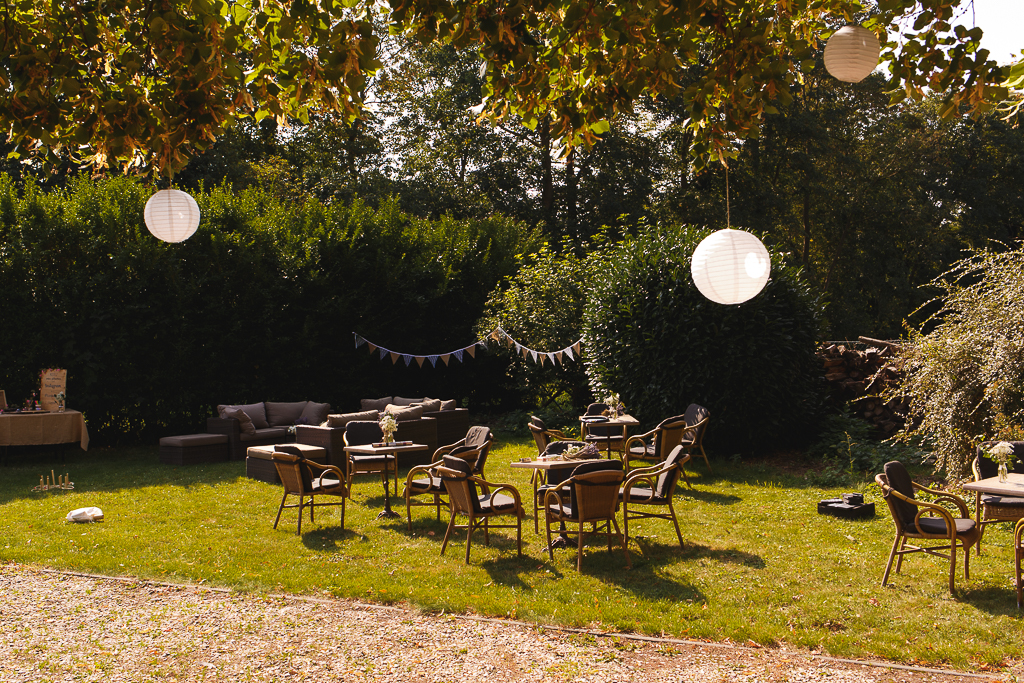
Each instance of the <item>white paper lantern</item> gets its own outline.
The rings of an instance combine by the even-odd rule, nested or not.
[[[842,81],[853,83],[863,80],[877,67],[880,53],[880,44],[874,33],[858,25],[848,25],[835,32],[827,42],[824,54],[825,67],[832,76]]]
[[[751,299],[763,289],[770,275],[770,257],[768,251],[757,237],[748,232],[726,228],[709,235],[696,247],[691,259],[691,273],[694,283],[702,294],[710,300],[724,304],[737,304]]]
[[[147,202],[144,214],[146,226],[155,237],[166,242],[181,242],[190,237],[196,230],[200,221],[200,210],[194,198],[186,192],[166,188],[155,193]]]

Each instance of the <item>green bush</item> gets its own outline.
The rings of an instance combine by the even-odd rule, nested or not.
[[[342,410],[358,407],[358,398],[390,394],[468,398],[477,407],[493,402],[505,362],[485,353],[466,364],[396,366],[353,346],[352,331],[400,352],[426,355],[460,348],[477,339],[473,327],[489,292],[518,266],[517,256],[535,249],[534,235],[525,225],[499,217],[478,220],[412,219],[389,200],[374,211],[358,202],[349,205],[287,204],[253,188],[237,194],[221,188],[195,194],[204,218],[196,234],[179,245],[155,240],[143,226],[143,207],[153,189],[122,177],[98,182],[80,177],[65,190],[43,193],[30,182],[20,194],[8,178],[0,176],[0,317],[0,348],[4,348],[0,385],[15,402],[38,386],[38,371],[45,367],[67,367],[69,407],[85,411],[95,443],[151,441],[160,435],[201,430],[214,405],[226,402],[319,400]]]
[[[709,230],[657,227],[642,232],[603,257],[586,305],[584,338],[588,372],[594,391],[618,391],[631,413],[648,425],[684,411],[690,402],[702,404],[712,412],[707,439],[710,449],[728,453],[768,451],[804,443],[812,434],[820,411],[823,382],[821,370],[814,357],[821,309],[795,269],[783,266],[779,254],[772,254],[772,276],[763,293],[740,305],[725,306],[709,301],[695,288],[690,275],[690,255]]]
[[[875,428],[871,424],[844,411],[840,413],[830,413],[822,419],[818,440],[807,449],[807,456],[822,463],[822,467],[813,478],[818,485],[844,485],[857,483],[865,478],[869,478],[882,471],[884,464],[897,459],[907,465],[918,465],[924,460],[926,453],[912,445],[889,442],[879,442],[872,434]]]

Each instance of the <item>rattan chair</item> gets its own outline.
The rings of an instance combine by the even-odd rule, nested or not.
[[[555,488],[571,474],[571,470],[565,469],[545,470],[535,469],[531,478],[533,490],[535,533],[539,533],[539,510],[544,506],[544,497],[547,491]],[[541,457],[560,455],[571,447],[581,447],[586,445],[583,441],[567,440],[565,441],[552,441],[541,454]]]
[[[444,455],[437,471],[448,493],[451,515],[442,546],[441,556],[444,552],[454,529],[463,527],[467,529],[466,563],[469,563],[472,535],[474,530],[483,527],[485,544],[489,546],[489,530],[493,528],[517,528],[517,553],[522,556],[521,525],[523,513],[519,491],[511,485],[488,482],[473,475],[470,463],[456,456]],[[491,524],[491,519],[500,516],[515,516],[515,524]],[[459,514],[468,515],[468,524],[464,526],[455,524]],[[480,488],[487,492],[481,495]]]
[[[1014,555],[1015,579],[1017,598],[1017,606],[1020,610],[1024,604],[1024,517],[1016,523],[1014,530]]]
[[[581,423],[581,437],[584,442],[595,444],[599,449],[609,453],[613,450],[623,454],[627,430],[626,425],[606,425],[599,423],[585,422]],[[607,405],[603,403],[593,403],[588,406],[585,417],[597,417],[602,415],[603,411],[607,409]]]
[[[297,534],[301,535],[301,526],[304,508],[308,507],[310,512],[310,521],[314,523],[314,512],[316,507],[331,506],[341,506],[341,528],[344,529],[346,501],[349,494],[345,473],[338,467],[331,465],[323,465],[304,459],[301,454],[286,451],[288,446],[281,446],[282,451],[276,450],[272,454],[272,459],[284,488],[284,494],[273,527],[277,528],[283,508],[299,508]],[[341,500],[329,502],[316,502],[316,496],[329,496]],[[289,495],[295,495],[299,497],[298,503],[285,504]],[[308,495],[309,501],[305,502]]]
[[[554,441],[560,441],[571,440],[571,438],[559,430],[547,428],[543,420],[535,416],[531,416],[528,426],[535,440],[538,450],[538,455],[543,454],[548,445]]]
[[[431,506],[436,508],[437,519],[440,520],[440,511],[443,503],[442,498],[446,493],[443,483],[435,471],[445,455],[457,456],[471,463],[473,475],[484,479],[484,469],[491,445],[494,438],[489,428],[481,426],[472,426],[468,431],[465,437],[456,443],[441,447],[436,450],[430,464],[417,466],[410,469],[407,475],[404,492],[407,511],[408,527],[411,532],[411,506]],[[416,497],[429,495],[433,499],[429,502],[422,502]]]
[[[710,463],[702,444],[710,415],[710,410],[697,404],[690,404],[683,415],[687,425],[686,431],[679,443],[695,458],[699,454],[705,461],[709,474],[712,472]]]
[[[893,460],[884,466],[884,473],[876,475],[875,479],[887,503],[895,525],[895,536],[881,585],[886,586],[894,559],[898,556],[895,573],[900,572],[904,555],[921,552],[949,560],[949,588],[951,593],[955,592],[954,582],[956,565],[956,553],[959,546],[964,552],[964,572],[965,580],[969,579],[969,548],[981,538],[981,530],[974,520],[969,519],[966,503],[960,498],[952,494],[927,488],[913,482],[902,463]],[[930,546],[908,545],[907,539],[920,539],[928,541],[945,541],[944,545]],[[934,503],[915,499],[915,491],[925,492],[936,496]],[[950,503],[958,509],[961,517],[954,517],[940,502]]]
[[[631,436],[626,439],[623,455],[623,460],[627,475],[634,461],[644,462],[649,465],[665,462],[670,452],[681,443],[687,430],[687,425],[685,417],[681,415],[665,419],[653,429],[645,433]]]
[[[626,558],[627,567],[631,567],[629,555],[624,536],[620,533],[616,518],[620,486],[623,481],[623,465],[619,459],[581,464],[573,470],[571,476],[558,486],[545,493],[544,503],[549,557],[553,562],[553,551],[550,525],[558,523],[560,534],[575,534],[577,538],[577,570],[581,572],[583,542],[586,534],[603,533],[607,536],[609,552],[612,551],[612,525],[614,525],[614,535],[620,538]],[[567,523],[578,524],[575,532],[564,528]],[[591,524],[592,528],[590,532],[583,531],[586,524]]]
[[[681,474],[685,476],[684,465],[691,457],[681,446],[676,446],[662,464],[646,468],[638,468],[629,473],[619,493],[619,501],[622,505],[623,511],[625,543],[629,541],[629,521],[650,518],[672,520],[681,548],[684,544],[673,504],[673,496]]]
[[[996,522],[1014,522],[1024,517],[1024,498],[986,494],[976,491],[976,520],[983,533],[986,525]],[[975,481],[998,476],[998,464],[984,455],[991,446],[995,445],[996,441],[987,441],[976,446],[976,456],[972,464],[972,469]],[[1024,442],[1011,442],[1017,461],[1010,471],[1024,475]],[[978,540],[976,554],[981,555],[981,539]]]
[[[346,452],[346,458],[348,482],[352,482],[355,476],[366,474],[379,473],[382,483],[386,483],[386,473],[393,473],[396,496],[398,492],[397,469],[397,457],[393,454],[377,454],[369,455],[355,454]],[[346,425],[343,440],[345,446],[352,446],[365,445],[382,442],[383,438],[383,433],[378,423],[373,421],[353,421]]]

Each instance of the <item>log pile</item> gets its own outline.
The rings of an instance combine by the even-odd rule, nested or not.
[[[871,345],[862,350],[843,344],[828,344],[819,349],[817,353],[822,362],[828,387],[829,398],[836,408],[841,408],[849,402],[854,416],[866,420],[875,427],[880,438],[888,438],[903,428],[908,405],[901,399],[882,400],[879,395],[886,389],[901,382],[903,373],[892,363],[898,345],[888,342],[861,337],[861,341]]]

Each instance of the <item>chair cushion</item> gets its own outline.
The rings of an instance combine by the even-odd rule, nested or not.
[[[410,482],[409,488],[414,491],[419,492],[444,492],[444,486],[440,477],[428,477],[430,478],[415,479]]]
[[[386,408],[388,404],[392,403],[392,397],[388,396],[389,397],[383,397],[379,399],[361,399],[360,404],[360,411],[366,411],[372,410],[377,411],[382,411]]]
[[[380,442],[383,438],[383,433],[379,425],[376,421],[350,421],[345,428],[345,443],[350,446],[371,444],[376,442]]]
[[[903,464],[898,461],[890,461],[884,465],[884,473],[891,488],[909,498],[914,499],[914,493],[912,481]],[[917,506],[894,497],[892,502],[899,515],[901,523],[905,527],[914,528],[914,519],[917,513]]]
[[[660,474],[656,482],[655,493],[656,497],[663,500],[672,495],[680,475],[679,467],[689,459],[689,454],[685,450],[683,446],[675,446],[664,462],[664,466],[674,468]]]
[[[427,399],[421,398],[406,398],[395,396],[391,402],[394,406],[405,407],[421,403]]]
[[[239,439],[240,442],[249,442],[270,439],[277,439],[284,441],[288,441],[288,432],[286,427],[267,427],[269,428],[256,429],[252,435],[242,434]]]
[[[451,411],[456,410],[457,407],[456,402],[453,398],[452,400],[442,400],[439,410],[442,411]]]
[[[394,461],[396,457],[392,454],[376,454],[372,455],[354,454],[349,454],[352,461],[357,467],[360,465],[381,465]]]
[[[311,481],[311,492],[316,493],[323,493],[328,492],[341,486],[341,482],[337,477],[332,474],[325,474]]]
[[[489,428],[481,426],[472,426],[468,431],[465,440],[465,445],[472,448],[478,448],[484,445],[489,441],[491,433]]]
[[[255,429],[260,429],[269,427],[263,402],[251,404],[241,405],[218,405],[218,413],[221,418],[224,418],[223,410],[227,408],[236,408],[241,410],[249,416]]]
[[[919,521],[921,529],[928,533],[932,534],[945,535],[947,532],[946,524],[944,519],[935,517],[922,517]],[[953,518],[957,536],[967,536],[976,530],[976,524],[974,520],[961,518]],[[906,531],[912,533],[917,533],[917,528],[913,523],[904,527]]]
[[[587,444],[581,441],[553,441],[546,446],[543,454],[544,456],[559,455],[565,452],[570,446],[581,447]]]
[[[296,420],[301,416],[308,402],[306,401],[284,403],[276,402],[265,402],[265,408],[267,421],[271,427],[294,425]]]
[[[991,506],[1024,507],[1024,498],[992,495],[983,495],[981,500],[984,505]]]
[[[588,474],[593,472],[616,471],[620,473],[619,481],[622,481],[623,463],[621,460],[605,460],[585,463],[577,466],[572,470],[570,477],[575,477]],[[576,486],[575,484],[570,487],[570,505],[574,520],[576,515],[577,505],[577,497]]]
[[[224,406],[224,410],[220,412],[220,416],[225,419],[232,418],[237,419],[239,423],[240,433],[247,435],[255,435],[255,428],[252,420],[247,413],[238,408]]]
[[[326,417],[328,427],[335,428],[345,428],[350,422],[357,421],[377,421],[380,413],[376,410],[366,410],[368,411],[340,414],[331,414]]]
[[[700,422],[709,416],[710,412],[708,409],[696,404],[690,404],[683,415],[687,425],[691,426]],[[702,438],[707,426],[707,422],[699,428],[696,435],[691,435],[691,438],[699,442]]]
[[[319,425],[326,421],[331,407],[329,403],[317,403],[309,401],[298,419],[296,419],[295,424]]]
[[[517,510],[514,498],[503,494],[495,494],[492,496],[478,496],[480,509],[479,511],[483,513],[511,513]]]
[[[642,485],[635,485],[630,488],[628,502],[631,504],[666,504],[669,500],[664,497],[656,496],[650,488]],[[625,491],[620,489],[619,496],[620,501],[625,500]]]
[[[408,421],[422,419],[424,410],[421,406],[403,406],[396,404],[388,404],[383,412],[390,412],[396,421]]]

